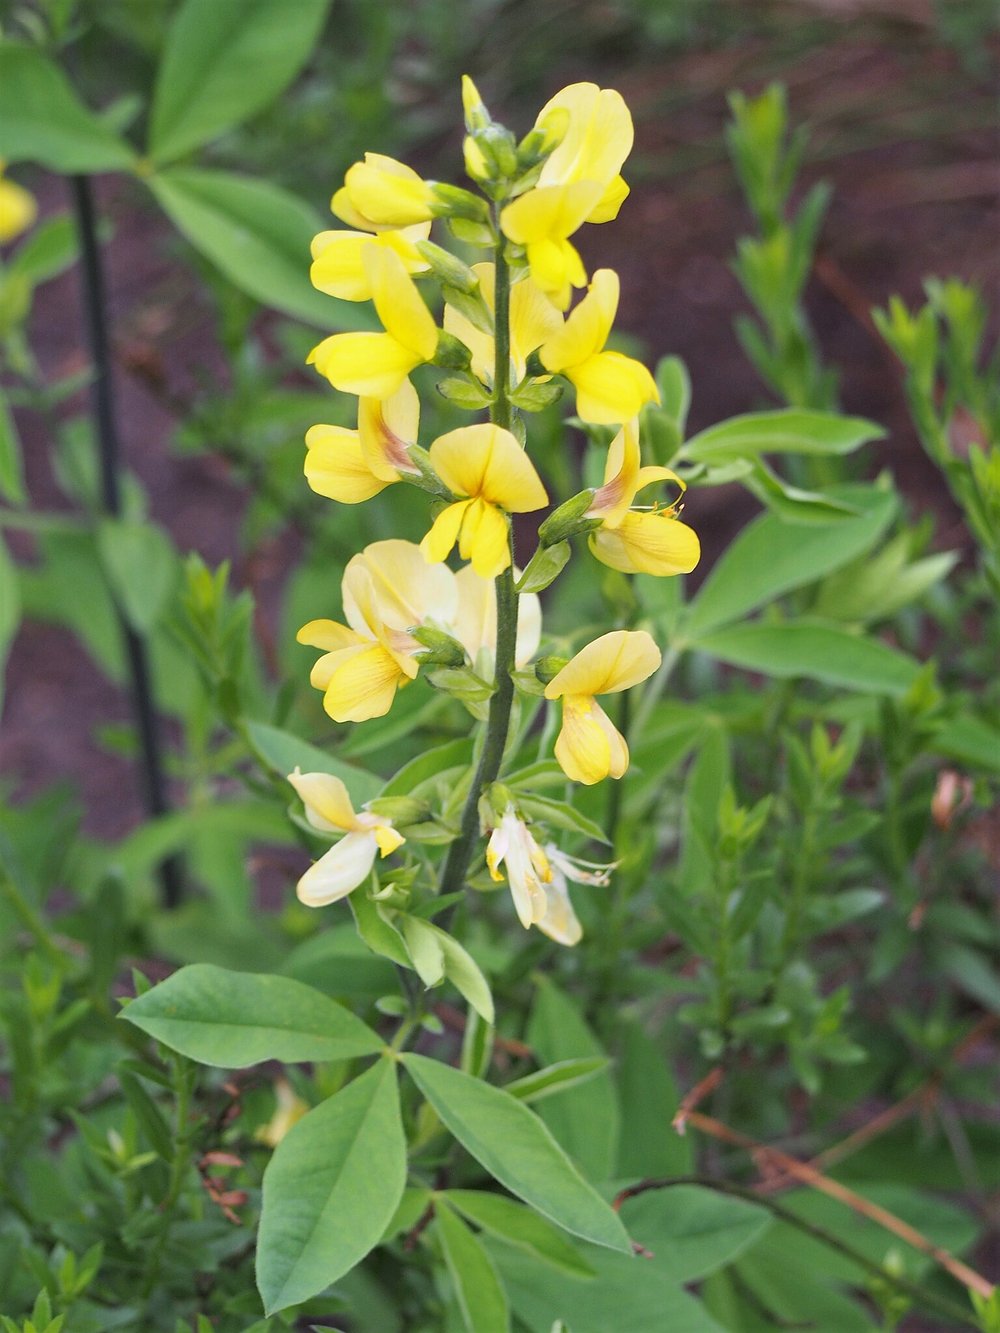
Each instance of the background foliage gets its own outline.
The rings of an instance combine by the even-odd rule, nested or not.
[[[3,1051],[0,1288],[9,1329],[259,1329],[315,1325],[365,1330],[608,1329],[627,1307],[631,1329],[683,1329],[997,1327],[998,1314],[973,1279],[995,1259],[997,954],[995,789],[1000,757],[997,684],[1000,407],[990,317],[968,277],[989,278],[988,261],[958,255],[903,298],[816,247],[845,217],[815,168],[883,150],[903,194],[927,170],[932,191],[956,179],[897,143],[985,145],[992,16],[989,6],[939,4],[932,24],[872,6],[856,39],[876,49],[903,24],[905,58],[968,91],[935,120],[903,90],[882,117],[815,57],[839,27],[820,12],[789,26],[785,7],[551,5],[533,23],[521,6],[483,3],[459,26],[446,5],[252,4],[240,16],[211,1],[82,3],[7,4],[0,43],[0,158],[43,199],[43,220],[2,254],[0,651],[16,654],[4,721],[11,764],[0,821]],[[305,912],[289,892],[314,843],[288,816],[287,773],[295,763],[344,775],[358,803],[384,789],[442,800],[468,760],[467,715],[445,696],[414,688],[389,717],[346,732],[323,717],[290,631],[333,598],[344,561],[368,539],[421,531],[406,498],[330,517],[301,481],[302,430],[338,407],[300,367],[316,328],[354,328],[366,315],[309,287],[305,254],[345,167],[367,149],[405,154],[429,175],[455,178],[458,74],[488,70],[482,91],[523,127],[564,69],[634,86],[646,115],[633,208],[649,227],[704,226],[714,198],[738,179],[747,207],[714,267],[688,262],[686,287],[721,282],[753,380],[725,374],[726,320],[658,367],[664,407],[647,422],[658,453],[691,472],[687,514],[708,552],[701,586],[601,579],[579,553],[545,616],[557,646],[588,625],[650,623],[670,652],[627,724],[635,763],[624,785],[563,801],[538,733],[526,733],[524,790],[585,855],[598,822],[621,862],[612,889],[578,894],[586,941],[572,953],[515,931],[494,897],[479,896],[458,925],[498,1005],[493,1034],[450,986],[411,994],[376,948],[371,916]],[[103,204],[99,237],[112,264],[113,365],[125,448],[110,485],[89,357],[66,351],[63,302],[80,279],[81,187]],[[286,1171],[309,1220],[352,1200],[351,1228],[322,1227],[319,1257],[282,1251],[280,1214],[265,1221],[256,1278],[272,1316],[264,1317],[252,1270],[265,1167],[264,1207]],[[558,499],[599,478],[603,440],[566,440],[556,413],[535,419],[539,466]],[[137,644],[162,719],[163,804],[121,700],[135,694]],[[206,1044],[197,1019],[240,994],[219,967],[254,976],[240,1013],[261,1009],[243,1050]],[[676,350],[669,308],[642,303],[645,268],[636,262],[630,286],[650,358]],[[361,1208],[335,1168],[353,1154],[387,1163],[379,1196]],[[769,77],[827,90],[808,143]],[[712,88],[710,125],[651,69],[664,60]],[[973,1267],[964,1278],[877,1224],[877,1207]],[[748,1141],[776,1146],[862,1198],[853,1210]],[[192,1031],[164,1027],[165,976],[194,991]],[[389,1060],[362,1065],[405,1025],[414,1038],[397,1099]],[[906,394],[904,410],[849,373],[866,359]],[[33,675],[59,680],[58,712],[31,712]],[[309,1105],[311,1127],[271,1157],[290,1119]],[[650,1258],[628,1258],[606,1198]],[[951,235],[975,238],[975,186]],[[282,1004],[296,1041],[266,1032]],[[96,749],[67,750],[66,737],[94,734]],[[685,1090],[686,1135],[670,1129]],[[152,445],[171,421],[171,457]],[[851,316],[829,317],[831,291]]]

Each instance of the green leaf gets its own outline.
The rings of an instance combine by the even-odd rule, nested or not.
[[[578,833],[597,842],[608,844],[607,835],[600,825],[580,812],[569,802],[557,800],[534,793],[530,795],[518,793],[518,805],[524,814],[570,832]]]
[[[383,917],[378,904],[369,897],[366,890],[349,894],[348,901],[360,937],[372,952],[388,959],[400,967],[407,968],[412,967],[412,958],[399,931]]]
[[[130,169],[136,154],[81,102],[60,69],[38,50],[0,40],[0,157],[12,162],[32,160],[63,174]]]
[[[246,724],[246,735],[259,759],[280,777],[285,778],[298,766],[303,772],[324,772],[340,777],[348,787],[353,803],[357,806],[375,798],[381,790],[381,779],[365,770],[335,758],[323,750],[286,731],[262,722],[251,721]]]
[[[526,1103],[533,1103],[567,1091],[594,1078],[608,1069],[610,1062],[606,1056],[590,1056],[559,1061],[524,1076],[506,1085],[504,1090]]]
[[[1000,773],[1000,730],[983,720],[967,713],[962,713],[936,731],[929,743],[933,750],[964,763],[977,766],[994,773]]]
[[[323,225],[313,209],[295,195],[267,182],[226,172],[171,168],[147,180],[157,199],[184,236],[237,286],[263,304],[324,329],[357,329],[371,326],[371,316],[357,304],[340,301],[316,291],[309,282],[310,240]]]
[[[846,485],[832,489],[830,494],[863,510],[859,517],[842,519],[830,524],[805,527],[786,522],[774,514],[764,514],[748,525],[727,548],[692,602],[683,633],[694,639],[719,626],[744,617],[750,612],[789,591],[816,581],[868,551],[878,540],[891,521],[898,505],[894,494],[868,485]]]
[[[492,1259],[469,1228],[439,1196],[436,1208],[435,1223],[448,1270],[467,1333],[510,1333],[510,1311],[505,1291]]]
[[[594,1270],[560,1231],[525,1205],[495,1193],[470,1190],[448,1190],[446,1196],[449,1202],[480,1228],[559,1270],[581,1278],[593,1276]]]
[[[409,795],[424,783],[429,781],[444,771],[468,766],[472,757],[472,741],[463,738],[444,743],[423,752],[402,766],[382,789],[381,796]]]
[[[919,673],[919,666],[914,660],[874,639],[852,634],[838,627],[804,620],[792,624],[778,625],[749,624],[721,630],[700,639],[698,649],[732,665],[781,679],[804,676],[834,686],[896,696],[904,694]]]
[[[66,213],[50,217],[32,229],[13,255],[8,266],[8,271],[26,278],[34,286],[57,276],[71,266],[75,262],[78,252],[77,232],[72,218]]]
[[[183,968],[129,1004],[121,1015],[158,1041],[201,1063],[226,1068],[239,1068],[274,1059],[290,1062],[341,1060],[380,1052],[384,1044],[379,1036],[354,1015],[318,991],[286,977],[230,971],[208,964],[196,964]]]
[[[151,523],[109,517],[99,523],[96,539],[98,553],[116,601],[129,625],[139,634],[148,634],[160,619],[169,599],[178,575],[177,555],[169,536],[159,527]]]
[[[489,985],[477,963],[458,941],[433,924],[430,928],[437,932],[444,959],[445,975],[485,1022],[492,1026],[495,1020],[494,1005]]]
[[[701,1303],[658,1269],[653,1259],[630,1260],[623,1255],[597,1250],[589,1251],[587,1257],[596,1271],[596,1277],[589,1281],[559,1273],[529,1256],[495,1240],[489,1244],[505,1281],[514,1312],[531,1333],[551,1333],[557,1318],[573,1333],[679,1333],[722,1333],[721,1326],[712,1319]]]
[[[280,1142],[264,1175],[262,1209],[257,1251],[257,1284],[268,1315],[313,1297],[351,1269],[379,1243],[399,1204],[406,1181],[406,1146],[401,1119],[395,1068],[390,1060],[382,1060],[300,1120]]]
[[[885,431],[881,426],[863,419],[801,409],[786,409],[738,416],[701,432],[682,445],[681,456],[687,460],[716,465],[766,453],[788,453],[812,455],[846,455],[867,442],[884,437]]]
[[[185,0],[171,23],[156,82],[150,121],[149,156],[157,163],[172,160],[238,124],[271,102],[300,70],[313,49],[329,8],[329,0],[298,0],[291,6],[284,0],[243,0],[238,4],[221,3],[217,0]]]
[[[942,950],[938,961],[940,966],[958,988],[995,1014],[1000,1014],[1000,980],[995,961],[990,960],[979,951],[957,943],[952,943]]]
[[[623,1120],[629,1131],[620,1136],[617,1174],[625,1179],[683,1174],[692,1170],[694,1161],[691,1138],[680,1135],[671,1126],[679,1104],[679,1095],[667,1064],[665,1053],[658,1048],[637,1022],[629,1021],[623,1025],[618,1070],[618,1084]]]
[[[546,1102],[539,1113],[557,1139],[589,1177],[606,1181],[613,1175],[617,1156],[620,1118],[616,1094],[610,1073],[606,1071],[556,1099]],[[573,1000],[548,979],[540,978],[525,1037],[540,1060],[549,1063],[577,1058],[607,1058],[606,1053],[581,1015]]]
[[[618,1216],[580,1175],[542,1121],[511,1095],[430,1058],[408,1053],[401,1060],[446,1127],[495,1179],[538,1211],[568,1231],[603,1246],[631,1254],[630,1242]]]
[[[0,388],[0,495],[13,505],[20,506],[26,502],[27,496],[24,483],[22,453],[19,435],[5,394]]]
[[[733,1260],[758,1239],[771,1223],[770,1215],[763,1209],[737,1198],[727,1197],[710,1189],[685,1185],[646,1193],[623,1202],[621,1211],[631,1235],[654,1255],[653,1263],[675,1281],[685,1284],[702,1278]]]

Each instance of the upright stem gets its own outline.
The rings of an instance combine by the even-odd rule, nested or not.
[[[84,311],[87,339],[93,364],[92,409],[99,448],[102,501],[105,512],[112,518],[120,517],[122,508],[119,472],[121,451],[117,426],[105,292],[92,191],[88,176],[71,177],[75,213],[81,248]],[[155,711],[146,643],[118,612],[118,618],[129,671],[133,709],[140,740],[146,810],[152,818],[169,812],[158,722]],[[170,909],[179,903],[182,892],[181,867],[177,857],[168,858],[159,866],[163,904]]]
[[[482,792],[498,777],[508,736],[514,688],[512,673],[514,669],[518,611],[518,596],[514,587],[513,562],[513,531],[508,529],[511,563],[495,580],[497,621],[494,686],[490,702],[483,748],[462,813],[459,836],[451,845],[443,869],[441,883],[442,893],[456,892],[463,886],[479,832],[479,802]],[[495,254],[495,331],[494,392],[489,416],[493,423],[509,430],[513,421],[509,393],[510,334],[509,319],[510,276],[504,252],[504,238],[498,227]]]

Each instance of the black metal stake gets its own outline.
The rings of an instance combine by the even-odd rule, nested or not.
[[[106,513],[116,519],[122,512],[119,470],[121,454],[112,379],[112,367],[105,292],[92,189],[87,175],[70,177],[81,252],[85,330],[94,371],[91,389],[91,403],[99,449],[102,502]],[[159,724],[155,709],[148,657],[144,639],[129,625],[119,609],[118,616],[131,682],[131,699],[140,741],[146,812],[152,817],[165,815],[170,809],[163,766]],[[183,879],[180,859],[175,855],[164,859],[159,868],[163,906],[175,908],[181,900]]]

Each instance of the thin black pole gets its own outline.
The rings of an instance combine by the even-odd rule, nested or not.
[[[97,234],[93,194],[88,176],[78,175],[70,178],[81,251],[85,331],[93,366],[91,403],[99,450],[102,503],[106,513],[113,518],[121,517],[120,446],[112,378],[112,363],[103,272]],[[145,640],[130,626],[119,609],[118,616],[131,682],[131,699],[140,741],[145,804],[150,817],[165,815],[170,809],[163,766],[159,726],[155,707]],[[178,857],[164,859],[159,869],[163,904],[169,909],[178,906],[182,895],[182,868]]]

